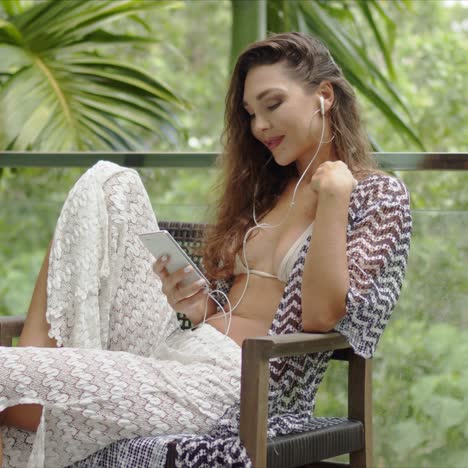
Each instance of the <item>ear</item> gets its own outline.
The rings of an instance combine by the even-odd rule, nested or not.
[[[324,101],[325,110],[325,114],[327,113],[330,108],[331,108],[334,101],[334,91],[331,82],[327,81],[322,81],[319,86],[317,90],[317,94],[323,97]]]

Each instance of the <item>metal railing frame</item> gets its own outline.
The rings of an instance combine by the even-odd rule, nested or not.
[[[108,160],[124,166],[136,168],[160,168],[164,167],[183,168],[192,168],[215,167],[215,163],[218,153],[214,152],[78,152],[60,153],[44,152],[0,152],[0,167],[6,168],[35,167],[89,167],[101,160]],[[441,170],[449,170],[464,171],[468,170],[468,153],[464,152],[437,153],[391,152],[373,153],[377,160],[380,168],[387,171]]]

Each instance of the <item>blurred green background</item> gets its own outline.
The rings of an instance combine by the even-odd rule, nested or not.
[[[266,32],[302,28],[323,37],[357,89],[370,137],[376,148],[385,151],[464,152],[468,138],[466,91],[468,87],[468,1],[268,1],[267,23],[258,21],[257,3],[235,0],[74,2],[75,11],[68,11],[60,0],[47,10],[47,2],[1,0],[0,11],[0,150],[59,151],[87,150],[192,151],[219,151],[223,120],[224,97],[232,58],[245,43]],[[465,363],[468,350],[468,171],[399,172],[411,192],[414,228],[408,271],[401,297],[374,360],[375,467],[467,467],[468,461],[468,367]],[[66,194],[83,169],[23,169],[0,168],[0,315],[25,314],[39,267]],[[159,219],[210,221],[216,169],[143,169],[141,172]],[[346,414],[344,370],[334,363],[318,395],[317,414]]]

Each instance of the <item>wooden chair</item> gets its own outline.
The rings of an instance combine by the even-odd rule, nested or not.
[[[371,360],[366,360],[355,354],[344,337],[338,333],[314,334],[300,334],[261,337],[244,340],[242,351],[240,436],[256,468],[319,467],[333,467],[372,468],[372,413]],[[272,440],[267,440],[267,411],[269,372],[268,362],[271,358],[327,351],[334,350],[333,359],[348,362],[348,418],[336,425],[336,418],[320,418],[320,429],[302,433],[278,437]],[[201,224],[172,222],[160,222],[160,228],[168,230],[196,262],[200,264],[200,249],[202,236],[205,225]],[[23,325],[24,317],[0,317],[0,346],[12,346],[12,339],[20,335]],[[343,454],[350,454],[350,464],[322,461]],[[174,447],[169,447],[166,467],[173,467],[175,453]]]

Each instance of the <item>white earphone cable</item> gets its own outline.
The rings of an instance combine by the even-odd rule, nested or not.
[[[321,96],[321,107],[314,112],[311,119],[309,130],[312,123],[312,119],[318,112],[322,111],[322,126],[319,144],[314,155],[299,179],[293,192],[292,198],[286,215],[280,223],[276,224],[258,223],[256,216],[255,203],[258,185],[256,184],[254,191],[253,210],[253,218],[255,225],[248,229],[244,237],[242,245],[242,255],[247,276],[244,288],[240,297],[234,306],[232,306],[226,294],[220,290],[209,291],[206,302],[203,323],[221,317],[215,317],[207,318],[208,300],[208,296],[212,298],[215,303],[222,311],[226,326],[225,333],[227,336],[230,330],[232,319],[232,312],[239,306],[245,295],[249,283],[250,275],[250,270],[248,266],[246,251],[246,244],[250,232],[256,229],[271,228],[275,228],[280,226],[286,222],[295,204],[295,199],[298,188],[304,177],[316,158],[323,143],[323,139],[325,130],[325,121],[323,107],[323,99]],[[227,312],[218,301],[213,297],[215,293],[220,293],[225,297],[228,308]],[[333,136],[327,143],[333,140]],[[270,158],[265,165],[270,161]],[[230,318],[227,320],[227,315]]]

